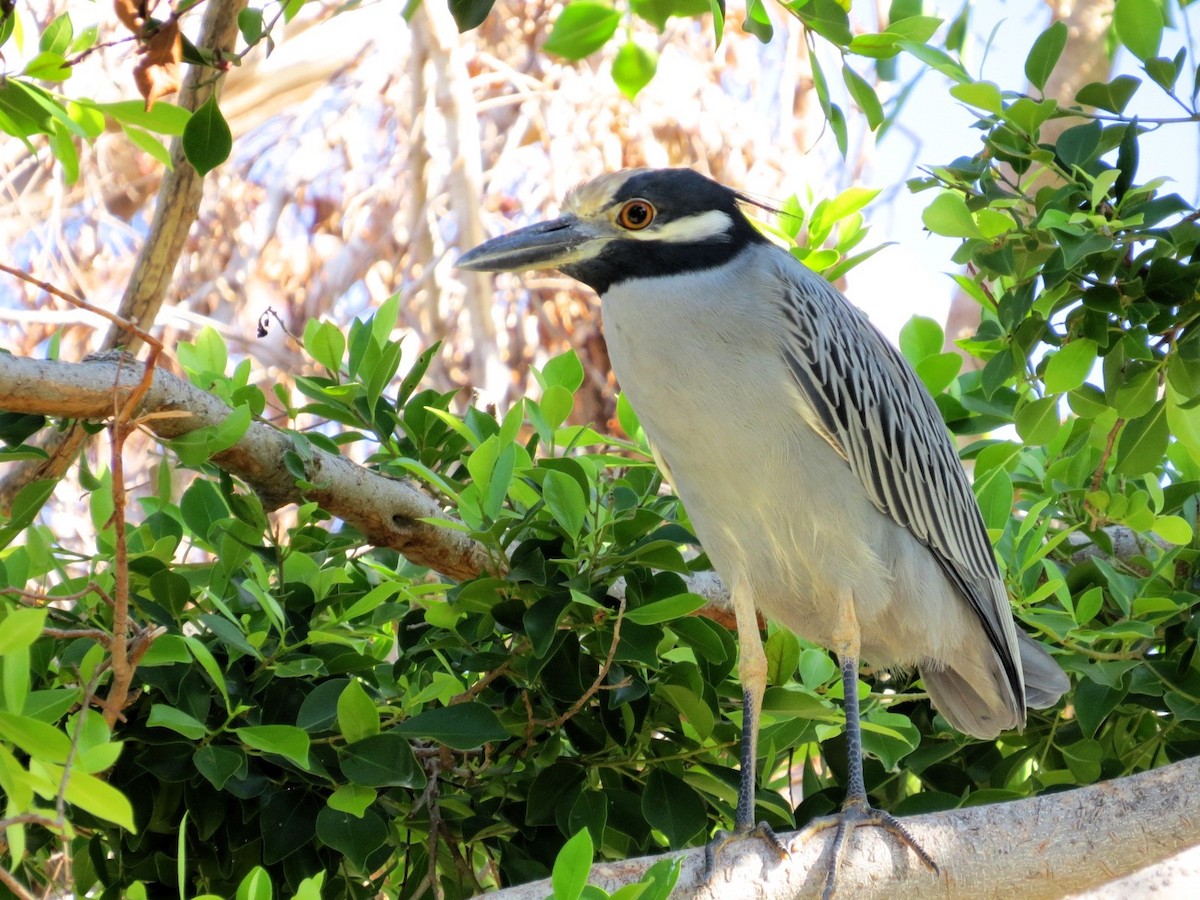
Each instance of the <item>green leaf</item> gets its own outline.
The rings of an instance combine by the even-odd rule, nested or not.
[[[1015,421],[1017,432],[1027,444],[1044,445],[1051,442],[1061,426],[1057,395],[1037,399],[1021,408],[1016,414]]]
[[[538,405],[547,427],[553,431],[560,427],[569,417],[574,405],[574,399],[571,391],[560,385],[550,384],[545,389]]]
[[[426,777],[418,764],[409,742],[394,730],[389,731],[363,739],[347,746],[339,752],[339,761],[343,774],[355,785],[368,788],[378,788],[396,786],[420,790],[426,786]]]
[[[865,116],[870,130],[875,130],[884,121],[884,113],[881,104],[873,87],[849,65],[844,63],[842,69],[843,80],[849,93]]]
[[[247,757],[240,747],[234,747],[205,744],[197,749],[192,758],[198,772],[218,790],[222,790],[229,779],[240,773],[244,777],[247,771]]]
[[[930,394],[935,397],[947,389],[957,376],[963,364],[963,359],[958,353],[946,352],[926,357],[913,367]]]
[[[551,878],[554,900],[578,900],[588,879],[594,854],[594,850],[591,836],[587,828],[583,828],[565,843],[555,859]]]
[[[574,478],[560,471],[551,470],[546,473],[543,483],[543,498],[553,517],[572,539],[578,538],[583,526],[585,515],[585,499],[583,491]]]
[[[324,322],[314,319],[310,319],[306,322],[303,338],[304,347],[311,357],[336,376],[340,369],[342,360],[346,347],[346,341],[341,329],[331,322]]]
[[[205,103],[193,113],[182,134],[183,149],[188,160],[200,175],[205,175],[228,158],[232,148],[232,133],[217,105],[215,92]]]
[[[206,725],[184,711],[156,702],[152,707],[146,724],[150,727],[164,727],[193,740],[199,740],[208,734]]]
[[[656,53],[641,46],[630,39],[619,49],[612,63],[612,78],[623,94],[630,100],[635,99],[638,94],[653,78],[656,72],[658,58]]]
[[[1179,516],[1157,516],[1151,530],[1170,543],[1182,546],[1190,544],[1193,537],[1193,529],[1186,519]]]
[[[327,804],[330,808],[356,816],[361,817],[365,811],[378,797],[378,792],[372,788],[351,784],[349,785],[341,785],[327,798]]]
[[[366,867],[368,857],[382,846],[388,838],[389,829],[382,817],[372,810],[367,810],[361,816],[327,807],[318,812],[316,820],[316,833],[320,841],[346,857],[347,861],[357,869],[362,870]]]
[[[1123,429],[1118,440],[1116,474],[1132,476],[1155,472],[1163,463],[1170,435],[1164,401],[1157,401],[1148,413],[1127,423]]]
[[[0,622],[0,656],[29,647],[40,637],[48,612],[46,608],[28,609],[17,608],[11,610]]]
[[[342,691],[337,701],[337,718],[339,729],[349,744],[380,733],[380,716],[379,711],[358,680],[351,680]]]
[[[701,740],[707,739],[711,734],[716,720],[712,710],[705,701],[689,688],[676,684],[660,684],[654,695],[664,699],[681,714],[684,719],[694,728]]]
[[[1127,75],[1121,75],[1108,82],[1094,82],[1086,85],[1076,93],[1075,101],[1082,105],[1100,108],[1120,115],[1142,83],[1140,79]]]
[[[232,729],[247,746],[260,751],[280,755],[291,761],[304,770],[308,770],[310,738],[304,730],[295,726],[285,725],[259,725]]]
[[[39,39],[39,49],[44,52],[48,52],[61,55],[66,53],[71,44],[74,32],[69,13],[62,13],[47,25]]]
[[[768,684],[782,686],[788,683],[796,672],[801,655],[799,640],[791,631],[785,628],[776,628],[766,642],[764,648],[767,658],[768,669],[767,674]]]
[[[801,652],[797,667],[800,674],[801,683],[810,690],[816,690],[832,680],[838,672],[837,667],[826,651],[810,647]]]
[[[126,797],[118,790],[99,778],[72,768],[69,775],[64,796],[67,802],[97,817],[116,824],[132,833],[136,833],[132,806]],[[63,776],[63,769],[56,765],[45,765],[47,774],[57,786]]]
[[[707,822],[703,800],[695,790],[681,779],[662,768],[655,768],[649,773],[641,800],[641,811],[647,822],[666,836],[672,849],[681,848],[705,829]]]
[[[28,717],[0,711],[0,732],[5,740],[16,746],[30,756],[45,762],[64,762],[70,752],[71,742],[63,732],[52,726]]]
[[[475,28],[483,22],[494,6],[495,0],[449,0],[449,8],[460,33],[462,33]]]
[[[914,367],[927,357],[942,353],[944,342],[944,333],[940,324],[933,319],[922,316],[913,316],[902,326],[899,336],[899,346],[902,353]]]
[[[121,102],[94,104],[94,108],[111,118],[122,126],[129,126],[171,136],[182,136],[192,116],[188,111],[178,106],[160,101],[147,111],[142,101],[119,101]],[[82,105],[87,105],[84,101],[80,101]]]
[[[1067,41],[1068,31],[1066,24],[1061,21],[1056,21],[1036,39],[1025,61],[1025,74],[1030,83],[1040,91],[1044,90],[1047,81],[1061,55]]]
[[[962,84],[970,82],[971,78],[957,61],[944,51],[924,43],[913,41],[901,41],[896,44],[914,57],[957,83]]]
[[[949,90],[950,95],[968,105],[992,114],[999,114],[1003,112],[1003,104],[1002,97],[999,87],[991,82],[981,81],[974,81],[969,83],[953,85]]]
[[[222,670],[206,646],[196,637],[184,634],[183,638],[193,656],[213,682],[222,696],[227,711],[232,712],[228,690]]]
[[[982,238],[981,233],[962,195],[954,191],[942,191],[922,213],[922,223],[933,233],[948,237],[961,238]]]
[[[1156,57],[1161,43],[1164,26],[1162,10],[1159,0],[1117,0],[1113,14],[1113,26],[1118,39],[1140,60],[1145,61]]]
[[[247,873],[238,886],[234,900],[273,900],[273,889],[270,874],[261,866],[256,865]]]
[[[624,617],[628,620],[643,625],[658,624],[687,616],[706,605],[707,601],[701,596],[690,593],[685,593],[627,610]]]
[[[429,709],[395,726],[394,732],[406,737],[435,740],[457,750],[473,750],[486,743],[505,739],[510,736],[491,707],[477,702],[469,702],[448,706]]]
[[[613,36],[620,22],[620,13],[610,6],[590,0],[576,0],[567,5],[556,20],[550,35],[542,46],[545,51],[572,60],[578,60],[598,50]]]
[[[1075,339],[1064,345],[1048,358],[1045,371],[1044,383],[1048,393],[1065,393],[1074,390],[1082,385],[1095,365],[1098,347],[1095,341],[1088,339]]]

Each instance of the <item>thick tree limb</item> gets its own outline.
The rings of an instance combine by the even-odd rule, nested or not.
[[[302,493],[283,463],[285,453],[296,448],[291,436],[262,422],[254,422],[239,442],[213,457],[213,463],[248,482],[270,510],[292,502],[317,501],[326,511],[358,529],[373,545],[395,549],[414,563],[427,566],[456,581],[470,578],[489,568],[497,568],[483,548],[460,532],[419,521],[423,518],[447,518],[435,500],[406,482],[386,478],[346,459],[314,448],[307,460],[307,480],[317,486]],[[115,394],[118,405],[132,392],[142,374],[142,364],[116,352],[79,363],[36,360],[0,354],[0,410],[98,421],[112,417]],[[232,410],[216,397],[159,368],[148,391],[134,413],[157,436],[167,440],[223,421]],[[182,413],[170,416],[146,416],[163,412]]]
[[[838,880],[838,898],[878,897],[965,898],[991,897],[1060,898],[1068,894],[1083,897],[1103,886],[1167,860],[1173,891],[1197,868],[1196,853],[1180,854],[1200,844],[1200,797],[1194,789],[1200,777],[1200,759],[1191,759],[1152,771],[1080,789],[1013,802],[911,817],[904,820],[916,840],[931,853],[943,871],[935,876],[879,829],[867,828],[855,832],[853,851]],[[762,840],[739,841],[722,850],[711,883],[702,884],[703,849],[689,849],[672,900],[779,900],[820,896],[832,830],[806,840],[796,840],[801,833],[782,836],[791,856],[780,862]],[[589,882],[609,891],[638,880],[651,864],[672,854],[594,866]],[[498,900],[540,900],[551,891],[548,880],[507,889],[491,895]]]

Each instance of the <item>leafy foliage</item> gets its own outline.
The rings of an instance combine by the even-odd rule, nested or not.
[[[238,410],[222,426],[179,439],[121,535],[113,522],[118,484],[112,471],[84,472],[97,552],[80,556],[34,519],[52,484],[33,483],[18,498],[1,532],[0,786],[5,802],[4,865],[28,885],[48,885],[52,854],[69,851],[75,892],[111,896],[421,896],[434,878],[448,897],[548,876],[563,896],[594,896],[578,877],[588,861],[697,845],[733,814],[740,718],[734,635],[703,615],[685,577],[706,567],[678,501],[664,492],[631,408],[618,404],[619,437],[570,421],[584,369],[571,353],[550,361],[539,374],[541,392],[497,416],[420,386],[435,347],[412,359],[391,337],[398,313],[395,298],[364,322],[306,324],[302,345],[324,371],[264,396],[213,331],[176,350],[187,375]],[[1195,527],[1200,469],[1200,333],[1196,322],[1200,215],[1156,177],[1138,179],[1138,139],[1156,123],[1127,111],[1144,86],[1164,91],[1195,118],[1196,86],[1187,54],[1161,58],[1162,17],[1152,0],[1119,0],[1114,31],[1146,73],[1083,87],[1071,109],[1040,95],[1063,50],[1063,29],[1053,25],[1033,45],[1024,67],[1033,95],[972,79],[956,57],[952,26],[943,49],[927,44],[938,24],[898,1],[883,32],[852,35],[840,4],[814,0],[794,10],[814,34],[879,67],[904,52],[951,79],[955,97],[978,112],[979,154],[933,167],[911,187],[930,192],[925,227],[960,240],[961,285],[982,307],[980,331],[960,345],[984,365],[966,373],[935,321],[914,318],[900,342],[971,460],[976,492],[1022,621],[1055,650],[1077,686],[1063,708],[1033,715],[1025,732],[978,744],[950,731],[908,679],[890,672],[863,676],[867,786],[876,802],[900,814],[990,802],[1119,776],[1195,753],[1200,733],[1200,679],[1196,659]],[[495,562],[491,572],[452,586],[363,539],[310,502],[281,530],[254,497],[210,462],[271,404],[297,426],[285,466],[303,484],[310,448],[356,453],[383,475],[419,478]],[[828,653],[770,626],[758,816],[783,829],[833,810],[843,795],[841,685]],[[208,163],[219,163],[215,104],[199,120],[170,105],[66,103],[34,81],[70,76],[66,56],[86,38],[58,19],[42,33],[38,66],[0,82],[0,128],[26,142],[43,135],[70,179],[75,138],[94,137],[110,118],[132,135],[201,133]],[[832,199],[786,203],[779,227],[804,263],[834,279],[866,255],[862,211],[873,195],[857,188]],[[110,728],[99,700],[113,680],[114,598],[125,589],[140,636],[136,695]],[[43,418],[3,415],[1,461],[31,458]],[[844,86],[875,128],[892,115],[856,68],[842,67]],[[592,12],[591,26],[559,37],[564,56],[590,45],[612,17]],[[813,76],[834,135],[844,146],[845,120],[819,67]],[[645,896],[666,896],[674,879],[670,862],[648,876]],[[633,11],[659,28],[677,6],[637,2]],[[1113,553],[1114,526],[1143,537],[1134,555]],[[483,19],[488,5],[454,4],[461,26]],[[262,18],[241,22],[246,40],[267,39]],[[769,39],[761,4],[749,4],[748,19]],[[1082,533],[1099,553],[1078,555],[1071,535]],[[1074,123],[1051,140],[1045,125],[1064,116]],[[654,68],[650,55],[628,68],[641,79]]]

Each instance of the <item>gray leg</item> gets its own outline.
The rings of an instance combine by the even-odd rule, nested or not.
[[[835,644],[840,666],[845,696],[844,705],[848,754],[848,774],[847,795],[840,814],[813,823],[804,831],[807,837],[829,828],[836,827],[822,900],[831,900],[835,893],[837,877],[849,848],[849,837],[856,828],[866,825],[882,827],[914,852],[933,873],[940,871],[931,856],[919,845],[900,821],[889,813],[872,808],[869,804],[864,782],[862,740],[858,693],[858,660],[859,636],[851,599],[845,597],[840,605],[839,628],[834,631]]]

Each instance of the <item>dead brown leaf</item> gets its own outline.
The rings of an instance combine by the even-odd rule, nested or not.
[[[182,51],[182,44],[177,20],[171,19],[160,28],[139,50],[142,55],[134,69],[134,77],[137,88],[145,99],[147,112],[161,98],[178,90],[180,86],[180,67]]]
[[[156,4],[150,0],[114,0],[114,10],[119,20],[134,34],[141,34],[150,11]]]

